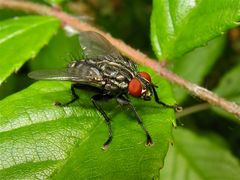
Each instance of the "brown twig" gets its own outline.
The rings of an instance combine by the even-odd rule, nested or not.
[[[155,60],[148,57],[144,54],[139,51],[134,49],[126,44],[122,41],[114,38],[109,34],[102,31],[86,23],[80,21],[76,18],[70,15],[60,11],[57,11],[52,8],[46,6],[33,3],[13,0],[0,0],[0,7],[16,9],[43,15],[54,16],[61,20],[62,23],[69,25],[73,27],[78,30],[85,31],[94,31],[99,33],[107,39],[118,49],[125,55],[132,59],[138,63],[149,67],[156,71],[157,73],[165,78],[171,82],[180,86],[184,88],[190,92],[190,93],[211,104],[222,108],[240,118],[240,106],[233,102],[230,102],[218,96],[212,92],[208,90],[190,82],[182,78],[165,68],[161,66],[161,64]]]

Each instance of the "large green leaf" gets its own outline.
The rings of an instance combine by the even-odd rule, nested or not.
[[[28,59],[34,57],[41,48],[46,45],[49,40],[52,36],[57,31],[59,24],[58,20],[54,17],[34,16],[29,16],[25,17],[17,18],[0,22],[0,55],[1,53],[0,62],[0,84],[13,72],[18,70]]]
[[[155,53],[159,59],[173,59],[181,56],[194,48],[204,45],[208,41],[213,38],[220,35],[228,29],[237,26],[240,19],[240,0],[218,0],[217,2],[213,0],[199,0],[195,1],[189,0],[173,0],[169,1],[163,0],[153,0],[153,9],[151,21],[151,35],[152,45],[154,49]]]
[[[179,59],[176,59],[172,62],[173,66],[172,70],[183,78],[197,84],[201,84],[203,81],[205,77],[210,71],[213,66],[218,59],[221,54],[225,45],[225,38],[221,37],[213,40],[209,42],[207,46],[199,48],[198,48]],[[184,101],[188,95],[188,93],[184,90],[178,86],[174,86],[174,94],[176,97],[177,102],[179,103]]]
[[[145,146],[145,134],[137,123],[133,114],[128,108],[119,106],[114,100],[107,102],[102,102],[103,107],[113,121],[113,141],[106,152],[100,149],[108,134],[107,127],[103,119],[90,102],[90,98],[93,93],[82,90],[78,92],[81,100],[65,108],[53,106],[53,102],[57,100],[63,102],[68,101],[71,97],[69,89],[71,84],[64,82],[38,82],[26,89],[20,92],[6,98],[0,102],[0,179],[42,179],[50,177],[58,179],[83,179],[87,178],[98,179],[150,179],[154,176],[158,176],[159,170],[163,165],[163,160],[167,152],[169,143],[172,139],[171,132],[175,117],[173,110],[162,107],[153,101],[144,102],[143,100],[132,98],[138,112],[142,118],[146,127],[152,136],[155,145],[148,147]],[[172,97],[171,88],[166,80],[153,76],[153,80],[159,87],[159,94],[161,99],[165,102],[171,104],[176,103]]]
[[[170,149],[167,155],[164,168],[160,171],[161,179],[182,180],[203,180],[207,179],[216,180],[239,180],[240,164],[236,157],[233,156],[228,148],[224,142],[218,136],[209,134],[196,134],[188,130],[180,128],[174,131],[174,145]]]
[[[215,92],[219,95],[229,100],[240,104],[240,90],[239,86],[240,78],[239,73],[240,75],[240,65],[238,65],[235,67],[226,74],[224,76],[221,80],[219,84],[214,91]],[[220,109],[215,107],[212,108],[218,113],[226,117],[228,117],[232,119],[237,120],[236,122],[240,123],[239,122],[236,117]]]

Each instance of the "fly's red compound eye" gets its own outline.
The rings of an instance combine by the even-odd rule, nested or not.
[[[137,96],[137,97],[141,96],[142,88],[142,86],[140,80],[136,79],[138,78],[135,78],[131,79],[131,80],[128,85],[128,92],[133,96]]]
[[[151,76],[146,72],[139,72],[140,76],[141,76],[150,82],[151,82]]]

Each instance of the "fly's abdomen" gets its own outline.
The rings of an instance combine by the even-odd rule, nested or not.
[[[133,73],[128,70],[125,69],[125,67],[122,67],[113,63],[105,63],[100,66],[100,67],[102,71],[104,78],[106,82],[105,89],[111,91],[127,91],[129,81],[132,79]]]

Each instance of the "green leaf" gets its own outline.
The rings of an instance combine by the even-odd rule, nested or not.
[[[240,70],[240,65],[238,65],[235,67],[223,76],[223,78],[221,79],[219,84],[214,91],[217,94],[225,98],[230,101],[236,102],[236,103],[240,104],[240,90],[239,86],[240,78],[239,74]],[[232,115],[228,113],[227,112],[217,108],[212,108],[216,111],[215,112],[219,113],[219,114],[232,119],[239,123],[239,121]]]
[[[160,0],[153,0],[153,8],[151,20],[151,37],[152,45],[156,55],[160,59],[172,59],[180,57],[189,51],[195,48],[204,45],[208,41],[221,34],[230,28],[238,26],[238,22],[240,19],[240,0],[218,0],[217,2],[212,0],[200,0],[196,1],[188,0],[174,0],[170,1]]]
[[[165,164],[164,168],[160,171],[161,179],[182,180],[190,179],[199,180],[203,180],[208,179],[215,180],[226,179],[237,180],[239,179],[240,165],[238,159],[232,155],[229,149],[220,137],[215,135],[207,134],[196,134],[186,129],[180,128],[174,131],[174,145],[170,149],[165,160]]]
[[[221,37],[213,40],[209,42],[207,46],[196,49],[193,51],[187,54],[180,59],[177,59],[172,62],[173,66],[172,70],[183,78],[197,84],[201,84],[203,81],[205,77],[209,72],[222,53],[223,50],[225,45],[225,38]],[[174,94],[178,103],[180,103],[184,101],[188,95],[188,93],[184,90],[178,86],[174,86]]]
[[[16,18],[0,22],[0,52],[1,56],[0,67],[1,67],[0,72],[0,84],[13,72],[18,70],[28,59],[34,57],[43,46],[47,44],[49,40],[58,29],[59,23],[57,19],[53,17],[33,16],[28,16],[26,17]]]
[[[76,91],[80,96],[80,100],[66,107],[57,107],[53,105],[54,101],[66,102],[71,99],[70,90],[70,83],[64,82],[45,82],[41,81],[34,84],[28,88],[20,92],[6,98],[0,102],[0,179],[45,179],[50,177],[57,179],[84,179],[88,178],[97,179],[150,179],[154,176],[158,176],[159,170],[163,165],[163,161],[168,149],[169,141],[172,140],[171,132],[173,123],[175,119],[174,111],[163,107],[157,104],[153,101],[144,101],[140,99],[131,98],[138,112],[154,141],[154,145],[150,147],[145,146],[146,137],[142,129],[137,123],[133,113],[127,107],[121,107],[113,100],[101,103],[103,107],[112,120],[113,132],[113,141],[110,145],[108,151],[103,151],[101,147],[108,135],[107,127],[102,117],[92,105],[90,99],[92,92],[82,90]],[[161,99],[165,102],[171,104],[176,103],[172,97],[171,88],[168,82],[160,77],[152,76],[154,81],[159,87],[159,94]]]

